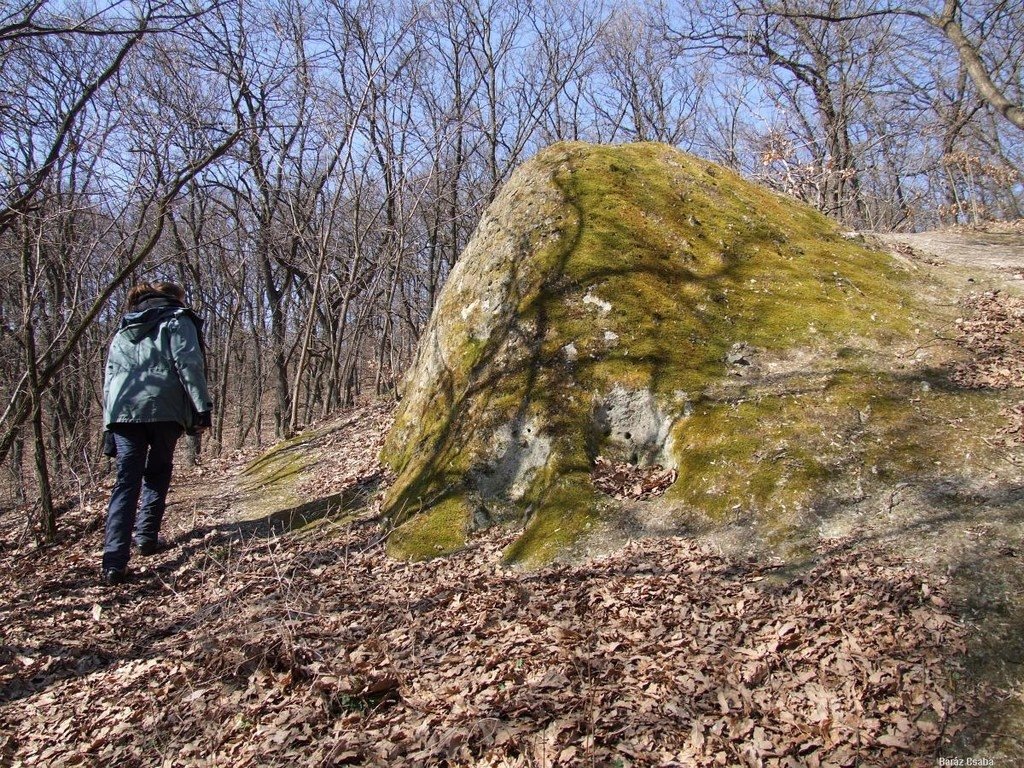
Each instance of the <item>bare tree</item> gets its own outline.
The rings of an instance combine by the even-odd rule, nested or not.
[[[887,4],[878,8],[874,4],[862,9],[844,9],[833,4],[793,2],[788,0],[769,6],[772,12],[790,18],[802,18],[834,23],[847,23],[892,16],[904,16],[918,21],[939,31],[952,45],[957,56],[985,102],[1004,118],[1019,129],[1024,130],[1024,109],[1021,102],[1019,73],[1021,51],[1024,44],[1024,10],[1019,3],[1002,0],[989,0],[977,3],[969,14],[961,0],[942,0],[941,9],[927,10],[896,4]]]
[[[0,459],[5,458],[27,422],[32,424],[43,536],[52,540],[55,530],[55,512],[51,496],[44,426],[44,398],[57,385],[58,404],[64,396],[58,382],[112,295],[156,249],[174,202],[185,185],[226,152],[238,136],[220,124],[194,125],[196,99],[184,97],[178,106],[188,104],[187,115],[166,100],[173,89],[165,89],[161,101],[171,125],[154,138],[152,116],[142,107],[153,104],[143,84],[152,60],[128,62],[127,53],[159,39],[146,31],[149,17],[129,33],[114,61],[99,60],[100,75],[84,77],[95,42],[108,36],[89,33],[68,38],[62,28],[42,24],[41,5],[31,10],[30,22],[21,25],[16,48],[5,60],[4,76],[24,79],[4,108],[19,119],[13,124],[18,144],[4,145],[8,199],[0,232],[5,248],[15,247],[20,254],[16,282],[21,311],[18,325],[10,329],[23,352],[24,374],[5,383],[5,403],[0,421]],[[140,78],[129,104],[113,103],[127,92],[102,88],[117,77]],[[45,148],[42,156],[34,152],[37,145]],[[80,258],[90,252],[100,259]],[[129,66],[146,64],[130,73]]]
[[[690,147],[696,135],[695,120],[698,110],[703,104],[702,93],[708,74],[680,55],[679,46],[665,34],[666,22],[663,8],[655,3],[631,2],[617,7],[597,37],[599,76],[590,97],[593,111],[602,118],[602,138],[607,140],[659,141]]]

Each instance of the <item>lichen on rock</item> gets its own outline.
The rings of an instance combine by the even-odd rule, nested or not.
[[[518,169],[485,213],[443,290],[404,384],[403,399],[383,454],[398,476],[383,505],[396,526],[391,551],[406,557],[426,557],[456,548],[473,528],[496,523],[526,523],[522,537],[507,553],[511,559],[537,561],[551,556],[617,515],[617,504],[592,486],[591,470],[597,457],[679,469],[678,480],[659,504],[675,516],[727,517],[739,507],[781,529],[789,523],[775,514],[813,506],[819,481],[834,469],[808,422],[812,403],[790,397],[795,379],[841,400],[853,415],[874,400],[856,378],[871,372],[868,356],[849,355],[837,371],[786,370],[786,360],[801,359],[800,350],[889,348],[912,333],[912,307],[902,287],[903,277],[886,256],[843,238],[834,225],[809,208],[744,180],[729,171],[658,143],[610,147],[572,143],[552,146]],[[443,540],[432,540],[423,517],[446,520]],[[770,445],[785,451],[785,459],[764,460]]]

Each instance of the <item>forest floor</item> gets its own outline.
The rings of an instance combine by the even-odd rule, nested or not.
[[[25,510],[3,510],[0,548],[0,764],[21,766],[564,765],[934,766],[969,757],[1011,767],[1024,755],[1022,717],[1024,482],[985,507],[1002,513],[976,520],[935,521],[911,504],[902,514],[921,516],[885,536],[837,535],[822,542],[811,564],[794,572],[776,559],[725,554],[711,542],[669,537],[632,542],[616,554],[524,572],[499,566],[500,553],[515,533],[497,529],[474,536],[464,551],[421,564],[391,561],[371,490],[386,479],[375,458],[391,417],[388,405],[368,404],[340,415],[316,443],[320,462],[306,492],[313,497],[349,492],[347,510],[286,532],[275,515],[254,518],[246,497],[246,455],[204,460],[199,468],[178,467],[164,530],[173,547],[151,558],[133,557],[131,582],[117,589],[100,585],[98,566],[109,474],[67,501],[56,546],[38,547],[23,524]],[[996,290],[1024,294],[1024,234],[1012,232],[899,236],[888,244],[917,265],[947,270],[950,291]]]

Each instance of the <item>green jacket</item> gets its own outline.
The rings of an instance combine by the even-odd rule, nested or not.
[[[195,428],[199,412],[212,410],[212,403],[208,391],[202,345],[200,339],[202,322],[191,310],[172,300],[146,301],[143,309],[125,315],[109,349],[104,380],[104,426],[120,423],[176,422],[186,429]]]

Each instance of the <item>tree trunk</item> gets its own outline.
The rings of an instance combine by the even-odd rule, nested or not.
[[[960,5],[959,0],[946,0],[942,15],[936,19],[931,20],[956,47],[958,54],[968,73],[978,89],[983,99],[1008,121],[1019,129],[1024,130],[1024,109],[1010,101],[992,80],[986,66],[977,49],[967,37],[957,19]]]

